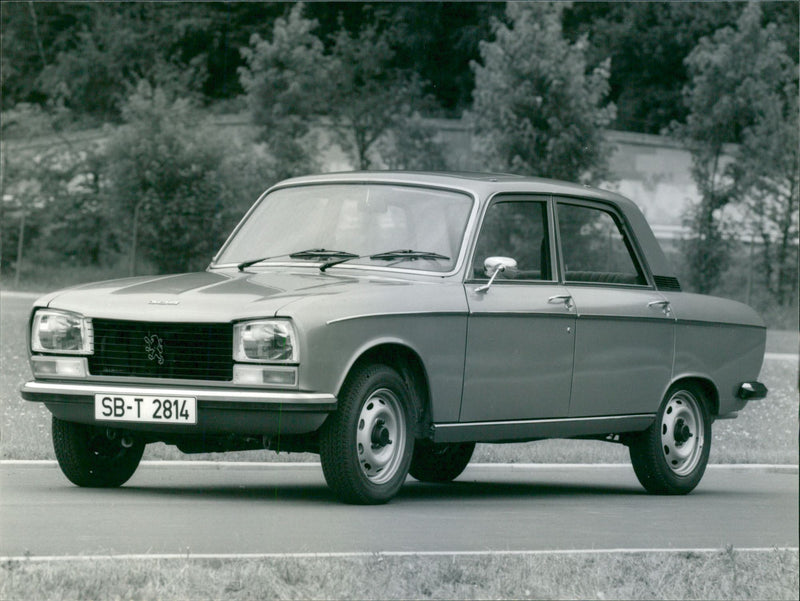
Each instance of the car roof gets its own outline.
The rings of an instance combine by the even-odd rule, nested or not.
[[[545,194],[560,195],[578,195],[584,198],[603,200],[619,205],[635,205],[631,200],[609,191],[587,185],[558,180],[502,173],[402,171],[349,171],[297,177],[280,182],[277,187],[307,184],[334,183],[365,183],[369,182],[440,186],[460,189],[471,192],[482,198],[498,192],[518,192],[522,191]]]

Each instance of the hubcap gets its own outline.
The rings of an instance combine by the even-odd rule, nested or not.
[[[357,457],[361,468],[368,479],[375,484],[382,484],[392,479],[397,472],[405,452],[406,429],[405,416],[398,398],[393,392],[387,389],[378,389],[364,403],[360,412],[356,437]]]
[[[704,446],[704,427],[702,413],[697,399],[689,391],[682,390],[675,393],[669,400],[664,410],[661,427],[661,436],[662,450],[666,462],[674,474],[682,476],[689,474],[695,469],[701,459]]]

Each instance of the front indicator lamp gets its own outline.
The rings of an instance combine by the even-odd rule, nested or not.
[[[33,356],[31,363],[32,371],[35,378],[83,378],[87,377],[88,373],[87,359],[83,357],[63,357]]]
[[[234,365],[233,380],[235,384],[243,385],[266,386],[280,388],[296,388],[298,383],[297,370],[297,366],[278,366],[256,365]]]

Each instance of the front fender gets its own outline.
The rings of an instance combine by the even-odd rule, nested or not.
[[[356,362],[368,352],[383,345],[394,345],[406,348],[419,358],[427,375],[433,416],[436,421],[457,421],[460,409],[464,365],[467,319],[466,314],[415,313],[374,315],[334,321],[306,333],[304,342],[308,351],[303,356],[300,372],[301,390],[325,391],[336,395]]]

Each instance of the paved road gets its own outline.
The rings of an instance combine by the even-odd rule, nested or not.
[[[395,500],[386,506],[357,507],[338,504],[326,488],[319,465],[143,464],[132,480],[120,490],[85,490],[70,485],[54,465],[26,465],[0,464],[0,556],[163,553],[226,554],[325,552],[459,551],[613,548],[696,548],[798,546],[798,476],[796,468],[710,468],[696,492],[684,497],[657,497],[644,494],[629,466],[531,467],[471,465],[458,481],[449,485],[427,485],[410,480]]]

